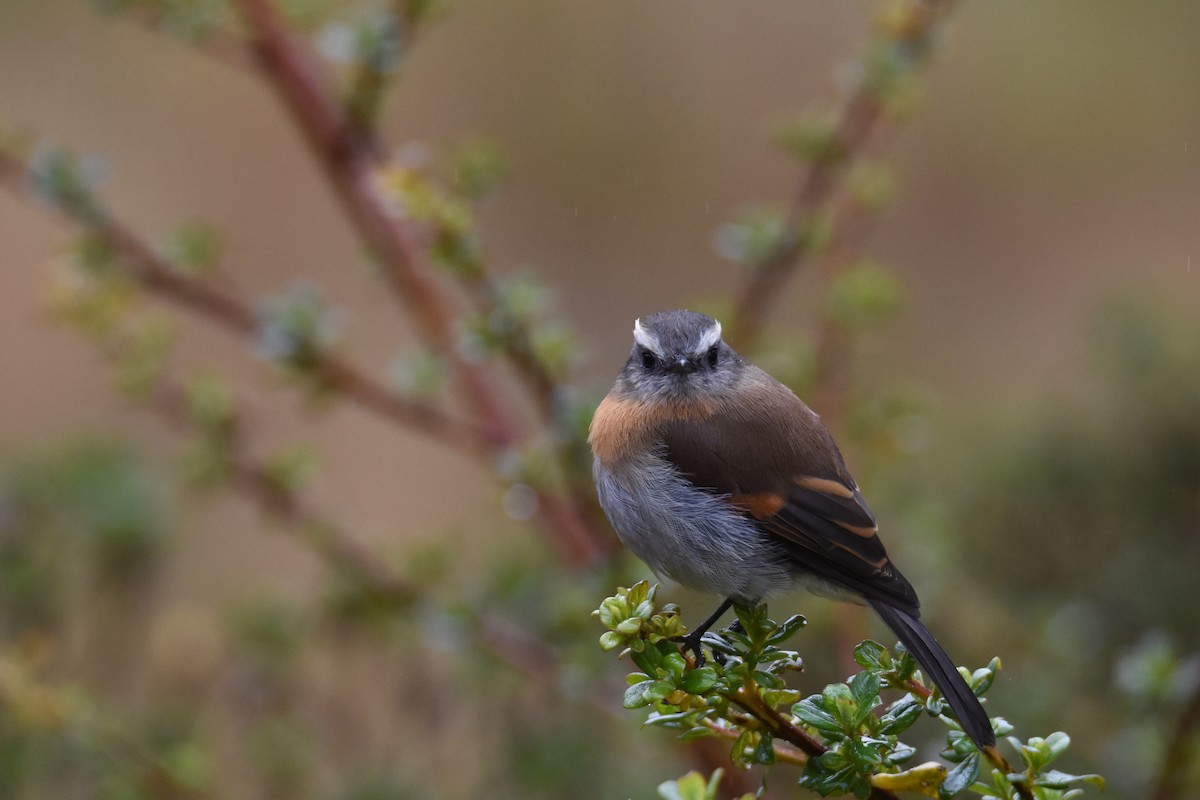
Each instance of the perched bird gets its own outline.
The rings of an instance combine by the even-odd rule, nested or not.
[[[919,601],[913,588],[891,562],[877,534],[877,523],[833,440],[816,413],[786,387],[742,357],[723,341],[720,322],[702,314],[682,310],[657,313],[634,322],[634,346],[614,385],[594,414],[589,436],[600,503],[621,540],[660,577],[727,598],[715,614],[687,638],[687,645],[699,656],[700,636],[734,603],[749,606],[798,586],[837,599],[870,604],[943,693],[968,736],[983,750],[996,741],[987,713],[942,648],[919,619]]]

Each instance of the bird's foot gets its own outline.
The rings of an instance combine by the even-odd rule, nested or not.
[[[672,641],[676,642],[681,644],[681,649],[685,654],[689,652],[692,654],[695,662],[695,668],[703,667],[706,662],[706,658],[701,646],[704,630],[698,629],[688,634],[676,637]]]

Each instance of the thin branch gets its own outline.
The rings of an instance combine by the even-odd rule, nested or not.
[[[251,498],[266,513],[297,533],[323,560],[359,580],[373,595],[404,606],[410,605],[420,597],[419,590],[405,579],[384,567],[374,555],[363,549],[341,525],[305,501],[299,492],[281,482],[269,465],[249,457],[240,433],[243,428],[234,416],[226,454],[229,484]],[[188,431],[195,427],[186,390],[164,378],[159,381],[149,398],[149,405],[177,428]]]
[[[880,90],[864,75],[842,104],[832,132],[832,143],[840,157],[816,159],[810,163],[796,187],[785,220],[785,236],[772,256],[748,276],[735,303],[735,309],[730,318],[730,337],[745,351],[753,350],[767,318],[787,281],[810,261],[814,252],[805,246],[802,231],[822,210],[828,208],[845,189],[846,177],[850,168],[871,143],[879,151],[886,147],[888,138],[895,130],[895,118],[889,115]],[[914,70],[922,64],[929,50],[928,41],[955,5],[954,0],[914,0],[906,9],[903,22],[892,22],[899,27],[884,34],[889,41],[911,45]],[[836,236],[838,217],[831,214],[831,221]]]
[[[243,41],[231,31],[224,29],[215,29],[191,36],[179,36],[166,29],[167,13],[162,7],[141,6],[122,10],[121,14],[132,19],[137,24],[155,33],[166,35],[192,45],[200,52],[227,66],[243,70],[253,68],[253,61],[248,58]]]
[[[71,221],[98,237],[112,250],[120,264],[137,283],[157,297],[200,316],[245,339],[251,339],[258,333],[258,322],[254,311],[234,294],[190,277],[173,266],[121,222],[107,214],[71,215],[70,209],[63,209]],[[375,381],[355,365],[336,354],[324,352],[313,367],[314,376],[330,389],[364,408],[409,430],[421,433],[478,457],[486,455],[487,433],[468,421],[453,418],[437,407],[401,396]],[[16,193],[25,195],[25,165],[15,157],[0,150],[0,185]]]
[[[739,688],[730,699],[762,724],[776,738],[793,744],[809,758],[818,758],[826,752],[827,748],[819,741],[800,728],[794,725],[775,709],[762,701],[756,686]],[[873,800],[899,800],[898,796],[889,790],[871,787],[869,798]]]
[[[287,106],[355,226],[381,262],[384,277],[426,341],[451,364],[469,402],[483,422],[494,447],[506,447],[520,438],[494,386],[478,365],[468,363],[458,349],[451,303],[431,268],[418,238],[387,206],[377,186],[379,162],[377,146],[349,117],[322,81],[319,69],[305,49],[296,44],[271,0],[237,0],[251,32],[254,50],[261,68]]]
[[[295,42],[271,0],[237,0],[252,34],[254,48],[261,66],[305,136],[314,155],[360,234],[379,258],[387,284],[411,316],[419,333],[449,364],[470,405],[480,419],[495,455],[501,456],[522,438],[503,400],[481,365],[469,363],[458,349],[451,301],[430,265],[418,235],[388,207],[376,185],[380,164],[377,144],[361,130],[334,99],[309,53]],[[577,566],[601,561],[612,548],[611,541],[594,523],[578,496],[561,497],[539,489],[541,519],[568,562]]]
[[[809,757],[821,757],[828,749],[818,740],[794,725],[775,709],[763,702],[756,688],[741,687],[730,697],[734,702],[766,727],[774,737],[793,744]]]
[[[814,376],[811,402],[814,408],[819,409],[825,424],[833,430],[840,429],[850,392],[853,364],[852,335],[843,324],[826,313],[818,323],[814,339]],[[867,210],[858,199],[847,193],[836,200],[831,211],[832,238],[826,250],[814,266],[819,283],[830,285],[839,272],[862,256],[867,235],[878,215]],[[865,631],[865,618],[860,612],[860,634]]]
[[[1177,718],[1166,743],[1161,767],[1150,796],[1154,800],[1176,800],[1185,796],[1186,790],[1185,780],[1188,768],[1196,763],[1195,759],[1198,755],[1197,736],[1200,731],[1200,686],[1192,694]]]
[[[155,295],[245,338],[254,337],[259,326],[253,310],[230,291],[192,278],[172,266],[127,227],[92,204],[84,214],[80,209],[60,208],[70,220],[108,244],[130,276]],[[438,407],[398,395],[347,360],[333,353],[323,352],[310,369],[325,388],[344,397],[368,411],[407,430],[416,431],[485,461],[499,454],[492,433],[470,421],[452,417]],[[605,538],[593,524],[582,499],[575,493],[559,495],[551,490],[535,488],[539,502],[539,522],[569,563],[578,567],[601,560],[612,548],[611,537]],[[20,159],[0,149],[0,185],[19,196],[27,196],[26,167]]]
[[[248,456],[241,432],[243,428],[235,415],[232,424],[232,434],[228,443],[227,462],[229,486],[252,500],[262,511],[299,535],[300,539],[322,560],[357,580],[372,596],[400,606],[410,607],[422,599],[422,590],[381,562],[336,520],[307,501],[300,492],[282,483],[270,466]],[[561,657],[557,648],[512,621],[485,611],[469,608],[473,645],[543,686],[558,687]],[[188,408],[187,391],[163,378],[150,397],[150,406],[180,430],[190,430],[196,425]],[[610,719],[618,718],[609,704],[592,695],[584,702]],[[114,358],[118,353],[111,350],[108,355]]]
[[[803,767],[808,763],[809,755],[795,748],[781,742],[773,742],[773,748],[777,760]],[[723,726],[713,719],[705,718],[702,723],[715,736],[731,741],[736,740],[742,733],[737,729]],[[733,713],[734,720],[739,726],[744,727],[748,724],[755,724],[756,717]]]

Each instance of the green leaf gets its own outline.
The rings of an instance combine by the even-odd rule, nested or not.
[[[860,772],[869,772],[882,762],[883,758],[878,750],[860,739],[854,737],[848,741],[847,753]]]
[[[397,357],[391,366],[391,379],[394,386],[404,394],[422,398],[434,396],[445,386],[449,371],[445,359],[430,350],[418,349]]]
[[[476,139],[463,144],[454,155],[453,164],[453,176],[457,188],[474,201],[479,201],[494,193],[504,182],[506,167],[502,153],[496,143]]]
[[[767,689],[762,692],[763,700],[772,708],[787,704],[794,704],[800,700],[800,691],[791,689]]]
[[[884,760],[889,764],[900,764],[911,759],[916,753],[916,749],[899,741],[890,751]]]
[[[869,710],[878,702],[880,690],[880,680],[877,674],[869,672],[861,672],[852,677],[848,685],[852,694],[860,706],[866,706]]]
[[[173,320],[163,315],[149,315],[140,320],[136,326],[128,332],[125,343],[115,360],[118,384],[123,393],[136,400],[146,399],[157,386],[178,338]]]
[[[1050,770],[1037,776],[1034,781],[1035,785],[1055,789],[1066,789],[1072,784],[1081,782],[1093,785],[1101,789],[1105,789],[1106,781],[1102,776],[1097,774],[1074,775],[1056,770]]]
[[[827,733],[842,733],[843,727],[836,718],[824,709],[820,695],[814,695],[793,706],[792,713],[804,723]]]
[[[859,708],[848,685],[843,683],[837,683],[827,686],[822,694],[824,707],[838,719],[843,731],[849,733],[857,729],[859,717]]]
[[[687,663],[683,656],[678,650],[671,648],[671,651],[665,654],[663,660],[663,664],[665,668],[676,681],[682,678],[686,669]]]
[[[222,245],[219,233],[211,226],[203,223],[191,222],[181,226],[171,235],[166,247],[168,259],[188,275],[202,276],[210,273],[217,265],[221,257]]]
[[[778,144],[786,150],[802,160],[819,164],[833,164],[845,158],[847,151],[839,133],[837,116],[830,111],[804,117],[781,126],[776,137]]]
[[[776,645],[785,641],[802,628],[807,625],[807,619],[801,615],[794,615],[779,625],[775,632],[770,635],[767,640],[767,645]]]
[[[775,763],[775,754],[772,735],[766,731],[762,731],[753,754],[753,762],[757,764],[768,765]]]
[[[653,702],[647,695],[650,688],[654,682],[646,679],[627,688],[623,698],[622,704],[625,709],[634,709],[643,707]]]
[[[717,252],[725,258],[751,268],[760,267],[769,262],[778,253],[787,233],[783,217],[777,211],[759,208],[745,211],[735,221],[719,227],[714,236]]]
[[[658,795],[665,800],[706,800],[716,795],[710,795],[708,791],[708,785],[699,772],[693,771],[678,780],[664,782],[658,786]]]
[[[974,751],[951,770],[939,788],[939,796],[943,798],[949,798],[964,790],[975,782],[978,777],[980,769],[980,757],[978,751]]]
[[[875,329],[892,319],[903,306],[905,299],[904,287],[893,271],[869,260],[863,260],[845,269],[834,281],[826,293],[826,309],[831,318],[853,330],[864,330]]]
[[[259,312],[258,349],[266,358],[300,372],[312,370],[317,364],[322,354],[340,341],[343,316],[329,308],[315,286],[304,282],[298,282],[286,292],[266,302]]]
[[[755,670],[753,673],[753,678],[758,685],[766,689],[773,690],[780,690],[786,688],[786,683],[779,677],[763,670]]]
[[[317,453],[311,445],[295,444],[285,448],[268,459],[265,468],[272,482],[283,491],[292,492],[299,490],[310,480],[317,470]]]
[[[660,701],[677,689],[671,682],[663,680],[656,680],[650,682],[644,693],[644,698],[651,703]]]
[[[866,669],[880,670],[885,669],[890,665],[891,657],[887,649],[877,642],[870,640],[865,640],[854,649],[854,659],[858,664]]]
[[[881,724],[880,733],[887,735],[899,735],[913,725],[921,715],[924,710],[924,705],[911,694],[907,694],[890,706],[881,717]]]
[[[1060,756],[1070,745],[1070,736],[1064,732],[1059,731],[1051,734],[1045,739],[1045,745],[1048,751],[1048,756],[1046,763]]]
[[[685,675],[680,683],[680,688],[691,694],[704,694],[716,684],[717,676],[715,669],[709,666],[692,670]]]
[[[599,644],[602,650],[606,651],[610,651],[623,645],[623,639],[620,635],[613,631],[606,631],[599,639]]]
[[[969,684],[976,695],[980,696],[987,692],[991,687],[994,681],[997,671],[989,666],[976,670],[970,677]]]
[[[105,221],[105,216],[94,192],[105,172],[104,163],[94,156],[79,157],[63,148],[44,147],[35,152],[29,163],[29,178],[34,191],[49,204],[77,217],[87,225],[102,225]]]
[[[655,711],[650,713],[645,724],[668,728],[676,728],[683,727],[686,722],[686,727],[691,727],[694,720],[697,716],[697,712],[693,711],[682,711],[671,713],[660,713]]]
[[[896,183],[892,170],[885,165],[863,162],[853,165],[847,181],[849,191],[857,202],[868,212],[881,212],[891,201],[895,194]]]

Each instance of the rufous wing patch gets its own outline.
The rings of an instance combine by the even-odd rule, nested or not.
[[[834,507],[821,512],[829,521],[850,533],[865,539],[871,539],[877,535],[877,526],[856,524],[853,521],[873,521],[868,511],[860,505],[860,499],[856,494],[856,489],[838,480],[811,476],[801,476],[794,479],[796,486],[802,490],[830,500]],[[837,512],[842,511],[850,514],[849,520]]]
[[[784,496],[771,492],[763,492],[761,493],[733,495],[729,497],[729,502],[734,505],[743,508],[757,519],[764,520],[774,516],[786,505],[787,501]]]
[[[809,476],[800,476],[795,479],[795,483],[802,488],[848,499],[853,497],[854,489],[836,480]]]
[[[864,538],[872,538],[877,535],[878,529],[874,527],[869,528],[865,527],[852,525],[841,521],[833,520],[834,523],[845,530]]]

